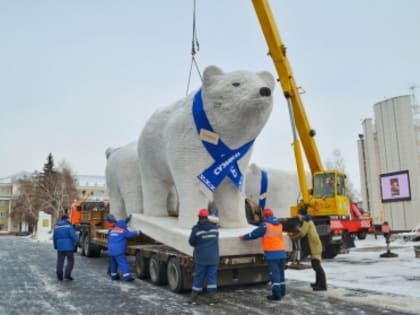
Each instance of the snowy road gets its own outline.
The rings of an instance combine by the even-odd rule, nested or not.
[[[9,315],[29,314],[27,315],[86,314],[92,315],[99,314],[221,314],[360,314],[366,315],[381,314],[408,314],[408,312],[397,311],[386,308],[381,303],[377,306],[356,304],[345,299],[338,299],[330,293],[341,291],[331,287],[328,292],[311,292],[307,282],[292,280],[287,281],[288,295],[280,302],[267,301],[265,297],[269,292],[269,286],[263,285],[219,290],[219,304],[214,306],[202,305],[190,306],[186,304],[188,294],[176,294],[163,287],[157,287],[150,283],[139,280],[128,284],[109,280],[106,274],[107,258],[103,255],[99,258],[86,258],[77,254],[73,276],[76,280],[57,282],[55,274],[56,253],[50,243],[42,243],[23,237],[0,236],[0,314]]]

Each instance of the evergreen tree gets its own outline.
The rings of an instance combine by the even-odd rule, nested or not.
[[[78,194],[75,180],[70,168],[64,162],[56,169],[54,165],[54,160],[53,156],[50,152],[44,165],[42,173],[36,173],[30,180],[20,181],[19,195],[15,198],[12,210],[12,216],[19,223],[26,222],[34,225],[38,217],[38,212],[41,210],[52,215],[54,223],[64,212],[64,209],[70,208],[71,204]]]
[[[43,170],[43,174],[46,176],[48,176],[48,174],[54,173],[54,159],[52,153],[49,153],[48,157],[47,155],[47,161],[44,165]]]

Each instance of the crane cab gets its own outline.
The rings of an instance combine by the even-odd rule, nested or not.
[[[313,187],[310,213],[313,215],[320,216],[324,215],[329,216],[349,217],[350,205],[348,197],[346,194],[345,183],[345,175],[338,171],[326,171],[324,172],[318,172],[314,173],[313,183]]]
[[[345,180],[346,175],[336,170],[332,170],[330,171],[325,171],[315,172],[313,176],[313,188],[309,190],[309,197],[308,212],[310,215],[315,217],[328,216],[340,218],[348,218],[350,215],[350,204],[348,196],[346,195]],[[298,205],[291,206],[291,216],[293,217],[297,216],[299,208],[305,204],[302,199]]]

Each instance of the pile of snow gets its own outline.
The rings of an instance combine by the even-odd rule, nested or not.
[[[333,259],[323,260],[322,264],[327,276],[328,291],[323,294],[360,303],[380,306],[399,311],[420,313],[420,258],[415,257],[414,246],[420,245],[418,242],[407,242],[401,239],[392,241],[389,247],[392,253],[399,254],[394,258],[381,258],[379,255],[387,251],[385,240],[383,236],[379,236],[376,240],[373,235],[369,235],[366,240],[356,240],[356,248],[350,250],[350,254],[339,255]],[[286,280],[298,280],[308,282],[314,282],[315,276],[313,269],[298,270],[286,269]],[[308,285],[304,290],[312,290]]]

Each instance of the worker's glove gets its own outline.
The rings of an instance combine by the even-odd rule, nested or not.
[[[210,222],[214,224],[218,224],[219,223],[219,219],[218,217],[213,215],[209,215],[208,218]]]

